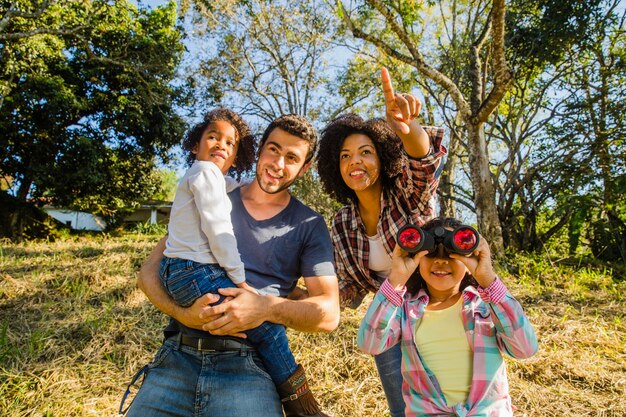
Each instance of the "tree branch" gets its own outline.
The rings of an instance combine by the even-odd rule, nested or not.
[[[507,63],[505,52],[505,42],[504,38],[505,32],[505,0],[494,0],[491,14],[492,40],[492,50],[494,77],[494,85],[486,100],[482,104],[475,117],[477,122],[485,122],[500,102],[507,91],[512,79],[512,75]]]
[[[421,54],[408,36],[395,20],[388,9],[378,0],[366,0],[373,6],[383,15],[394,33],[395,33],[408,49],[411,55],[405,55],[393,48],[382,40],[372,35],[365,32],[356,26],[350,17],[349,13],[345,8],[342,1],[337,2],[342,11],[343,20],[355,37],[371,43],[381,49],[389,56],[414,67],[421,73],[446,89],[456,103],[459,113],[470,115],[470,110],[469,106],[461,92],[453,81],[443,74],[425,63]]]

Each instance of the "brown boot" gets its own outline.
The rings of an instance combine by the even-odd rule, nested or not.
[[[321,411],[318,404],[308,386],[304,370],[299,364],[296,371],[283,383],[278,388],[278,392],[281,399],[286,417],[312,416],[317,417],[330,417]]]

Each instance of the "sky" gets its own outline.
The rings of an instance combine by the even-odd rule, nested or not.
[[[139,4],[146,5],[150,7],[153,7],[163,5],[169,2],[167,1],[169,0],[140,0],[136,1],[136,0],[134,2]]]

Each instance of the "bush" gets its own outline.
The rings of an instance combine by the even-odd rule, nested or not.
[[[626,227],[617,219],[600,219],[591,224],[589,235],[590,245],[592,252],[597,259],[608,261],[622,261],[626,262]]]
[[[130,228],[130,232],[142,235],[147,235],[151,236],[153,235],[162,236],[168,233],[167,225],[159,224],[152,224],[148,222],[143,223],[136,223]]]

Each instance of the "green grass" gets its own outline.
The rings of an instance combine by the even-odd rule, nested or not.
[[[115,416],[126,385],[135,372],[149,361],[161,343],[162,329],[167,319],[152,306],[135,286],[135,271],[160,237],[143,232],[115,237],[66,237],[56,241],[18,244],[0,241],[0,415],[5,416]],[[511,392],[518,416],[584,416],[621,417],[626,415],[626,316],[625,284],[607,267],[584,262],[561,262],[538,256],[517,256],[507,260],[514,274],[503,272],[502,276],[513,294],[522,302],[539,336],[541,348],[535,357],[522,362],[508,361]],[[291,344],[298,359],[307,369],[313,388],[326,411],[335,416],[386,416],[386,405],[372,358],[358,351],[356,344],[356,331],[370,301],[371,295],[357,311],[343,311],[341,326],[332,334],[308,334],[289,331]]]

